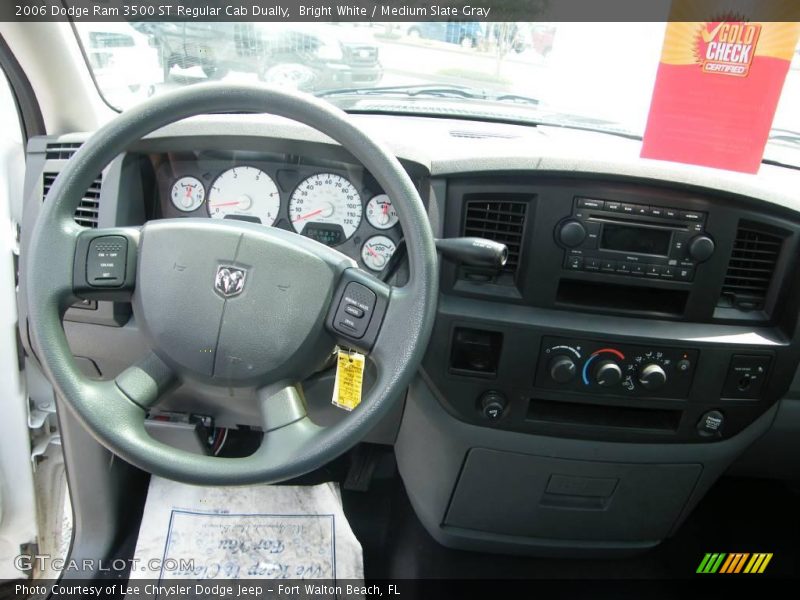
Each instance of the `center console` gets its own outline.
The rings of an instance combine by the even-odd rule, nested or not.
[[[628,553],[651,547],[670,534],[718,477],[745,448],[766,431],[798,368],[800,340],[797,333],[800,281],[795,275],[800,246],[800,219],[790,210],[711,190],[630,180],[498,175],[491,178],[465,177],[441,183],[436,195],[445,198],[442,237],[479,236],[503,242],[509,247],[509,260],[502,272],[444,262],[437,319],[419,379],[410,389],[395,453],[413,506],[430,533],[445,545],[483,550],[567,555]]]
[[[712,443],[736,435],[785,393],[797,368],[796,332],[799,282],[790,275],[796,265],[800,228],[794,213],[761,210],[745,198],[718,196],[707,191],[662,187],[631,182],[515,178],[504,181],[459,180],[448,184],[446,209],[460,218],[446,220],[445,236],[480,235],[509,244],[511,265],[500,274],[456,264],[443,267],[443,295],[434,335],[423,370],[445,409],[458,419],[476,425],[522,432],[611,441]]]

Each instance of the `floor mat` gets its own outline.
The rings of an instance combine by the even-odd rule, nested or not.
[[[277,579],[363,579],[362,550],[343,512],[341,496],[337,484],[327,483],[310,486],[279,486],[207,487],[186,485],[152,476],[135,551],[130,579]]]

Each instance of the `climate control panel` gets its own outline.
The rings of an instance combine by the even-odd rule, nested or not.
[[[553,337],[544,337],[535,379],[536,387],[592,393],[679,399],[687,397],[699,354],[696,349],[677,347],[645,346]]]

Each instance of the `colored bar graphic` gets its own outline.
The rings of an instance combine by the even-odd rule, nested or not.
[[[724,574],[734,574],[743,573],[750,574],[763,573],[774,555],[771,553],[706,553],[701,562],[697,568],[696,573],[711,574],[717,573]]]

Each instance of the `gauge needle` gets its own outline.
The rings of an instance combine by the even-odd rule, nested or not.
[[[367,251],[374,257],[378,258],[378,253],[369,246],[366,246]]]
[[[237,201],[233,201],[231,202],[219,203],[215,203],[210,205],[211,207],[215,207],[232,206],[237,205],[241,202]]]
[[[193,191],[193,186],[187,186],[186,188],[186,192],[185,197],[187,198],[191,198]]]
[[[292,222],[296,222],[310,218],[319,214],[323,212],[323,209],[319,209],[315,210],[304,215],[302,215],[294,219]]]

